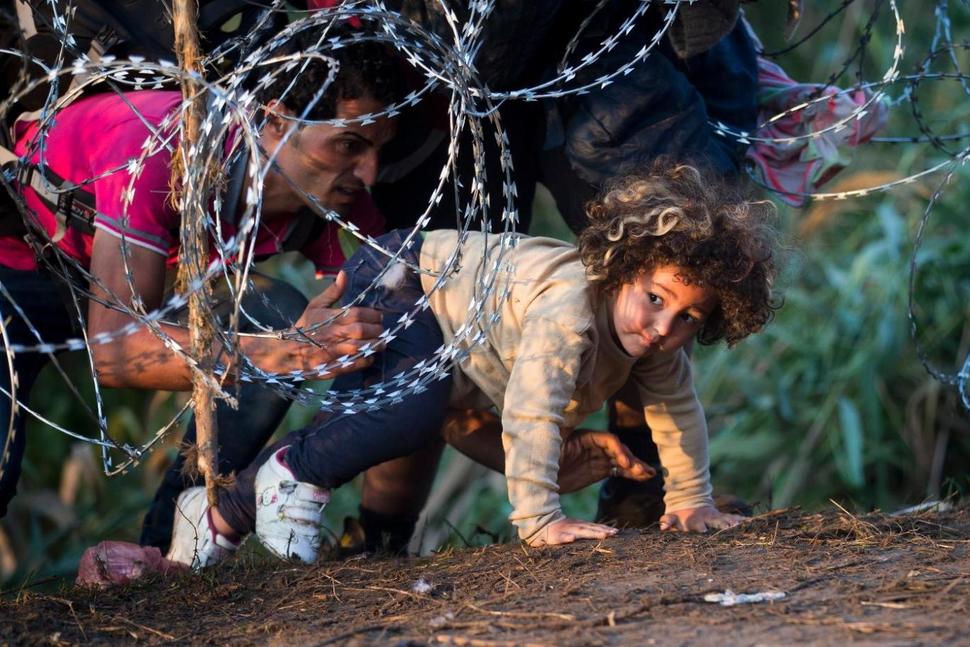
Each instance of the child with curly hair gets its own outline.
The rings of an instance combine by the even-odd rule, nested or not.
[[[613,527],[565,517],[558,502],[562,446],[586,416],[595,411],[632,376],[666,476],[664,530],[695,531],[734,526],[743,518],[717,511],[711,497],[705,415],[694,391],[689,359],[683,347],[694,339],[705,345],[724,339],[730,346],[765,326],[775,310],[771,287],[776,265],[771,203],[743,201],[735,192],[686,165],[656,166],[648,172],[617,180],[588,209],[590,224],[575,246],[553,239],[520,237],[498,267],[509,288],[485,296],[485,312],[474,321],[494,323],[477,335],[448,378],[430,383],[426,390],[379,409],[331,416],[272,445],[220,495],[217,507],[209,508],[202,487],[182,494],[170,558],[200,568],[224,559],[253,529],[267,549],[281,557],[313,562],[320,545],[319,522],[330,491],[373,465],[418,451],[439,438],[447,409],[497,409],[503,429],[448,439],[474,458],[502,446],[513,522],[521,539],[534,546],[563,544],[579,539],[601,539],[617,533]],[[334,387],[342,391],[389,379],[428,359],[442,344],[461,337],[469,324],[469,305],[479,298],[484,273],[493,271],[503,236],[436,230],[408,242],[406,231],[385,235],[384,247],[402,251],[401,259],[430,272],[419,275],[401,263],[396,281],[370,292],[363,305],[383,311],[388,329],[422,297],[430,303],[366,371],[338,378]],[[349,295],[361,293],[386,266],[386,256],[365,248],[343,266],[350,279]],[[625,450],[613,452],[614,474],[645,481],[654,471]],[[432,290],[441,271],[460,246],[463,262],[440,289]]]

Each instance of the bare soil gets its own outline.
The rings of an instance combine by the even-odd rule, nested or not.
[[[181,575],[98,592],[68,587],[55,594],[18,590],[0,598],[0,644],[145,644],[392,645],[459,645],[475,647],[514,645],[770,645],[815,644],[944,645],[970,644],[970,508],[908,517],[873,515],[856,517],[837,511],[816,514],[782,511],[762,515],[740,528],[707,536],[662,534],[655,530],[627,530],[609,541],[538,550],[512,544],[448,551],[424,558],[361,557],[298,568],[250,555],[200,575]],[[729,589],[739,593],[784,592],[782,600],[725,607],[704,600],[704,595]]]

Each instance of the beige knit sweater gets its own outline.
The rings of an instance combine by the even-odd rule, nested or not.
[[[644,407],[645,418],[657,444],[665,476],[665,507],[669,511],[711,504],[705,417],[693,389],[689,360],[683,351],[657,352],[637,360],[628,356],[614,338],[609,298],[598,294],[588,283],[576,247],[558,240],[524,237],[504,256],[514,269],[500,273],[499,286],[511,286],[508,299],[502,299],[498,288],[486,301],[485,320],[497,311],[501,319],[485,333],[483,344],[467,345],[471,353],[456,369],[450,405],[459,408],[497,408],[502,417],[502,441],[506,456],[505,469],[512,512],[510,517],[522,539],[528,540],[549,523],[564,518],[560,507],[557,481],[562,438],[595,411],[633,375]],[[450,343],[469,318],[469,305],[481,289],[482,274],[492,267],[500,236],[471,233],[463,249],[460,269],[429,299],[446,341]],[[421,253],[421,267],[440,272],[457,246],[457,231],[435,231],[426,234]],[[436,278],[423,274],[422,285],[427,295]]]

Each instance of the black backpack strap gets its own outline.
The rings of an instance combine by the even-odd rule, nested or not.
[[[330,222],[319,216],[307,207],[299,211],[294,217],[293,223],[282,242],[281,249],[285,252],[302,250],[308,243],[321,235]]]
[[[223,199],[222,212],[220,216],[223,220],[238,226],[241,215],[240,202],[244,187],[247,174],[248,155],[239,150],[230,160],[227,171],[229,177]],[[327,221],[308,208],[304,208],[294,215],[286,232],[285,237],[280,245],[281,251],[299,251],[308,243],[321,235],[326,227]]]
[[[0,236],[23,236],[27,231],[11,193],[16,176],[16,171],[19,160],[12,150],[0,144],[0,173],[3,177],[0,181]]]
[[[246,169],[248,162],[248,156],[241,151],[234,154],[228,165],[228,183],[225,190],[221,217],[223,221],[230,222],[237,226],[240,216],[239,209],[240,199],[245,185]]]
[[[54,234],[50,236],[51,242],[56,243],[61,240],[70,228],[92,236],[95,231],[94,223],[97,213],[94,194],[54,173],[47,165],[40,167],[32,163],[21,164],[17,178],[21,186],[30,186],[47,208],[55,214],[56,228]]]
[[[69,227],[93,235],[96,214],[95,197],[92,193],[56,174],[48,166],[40,167],[31,163],[25,163],[9,148],[0,145],[0,169],[3,175],[0,191],[3,202],[0,217],[0,235],[24,235],[27,231],[14,200],[8,193],[14,182],[23,187],[30,186],[49,210],[55,214],[57,224],[56,231],[50,238],[55,243],[62,239]]]

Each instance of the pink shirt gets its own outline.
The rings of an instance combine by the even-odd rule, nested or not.
[[[128,243],[163,254],[171,264],[177,260],[179,241],[179,215],[169,204],[171,150],[178,144],[175,137],[152,137],[148,125],[157,129],[164,118],[178,108],[182,97],[178,91],[138,91],[123,95],[138,114],[116,93],[104,93],[79,100],[57,114],[55,124],[47,132],[43,153],[47,166],[61,178],[77,183],[97,177],[115,168],[122,167],[85,186],[84,190],[94,194],[97,211],[94,227],[119,237],[124,233]],[[329,222],[318,236],[307,241],[299,251],[316,265],[318,272],[334,273],[356,246],[355,241]],[[254,252],[259,259],[281,252],[287,236],[294,227],[296,219],[261,222]],[[0,236],[0,265],[19,270],[36,269],[34,253],[22,238]],[[366,235],[376,235],[384,231],[384,220],[366,192],[361,193],[348,218]],[[57,244],[66,253],[86,266],[90,264],[93,236],[69,227],[67,232]],[[29,187],[24,191],[26,204],[51,236],[56,230],[56,217]],[[18,125],[15,153],[24,158],[36,144],[39,122]],[[134,192],[126,211],[123,200],[130,183],[129,162],[140,159],[147,140],[154,152],[143,160],[143,170],[133,184]],[[227,239],[236,232],[232,223],[222,222],[223,236]],[[37,163],[41,152],[35,149],[30,159]],[[178,123],[174,121],[165,134],[174,133]],[[168,148],[159,143],[168,138]]]

